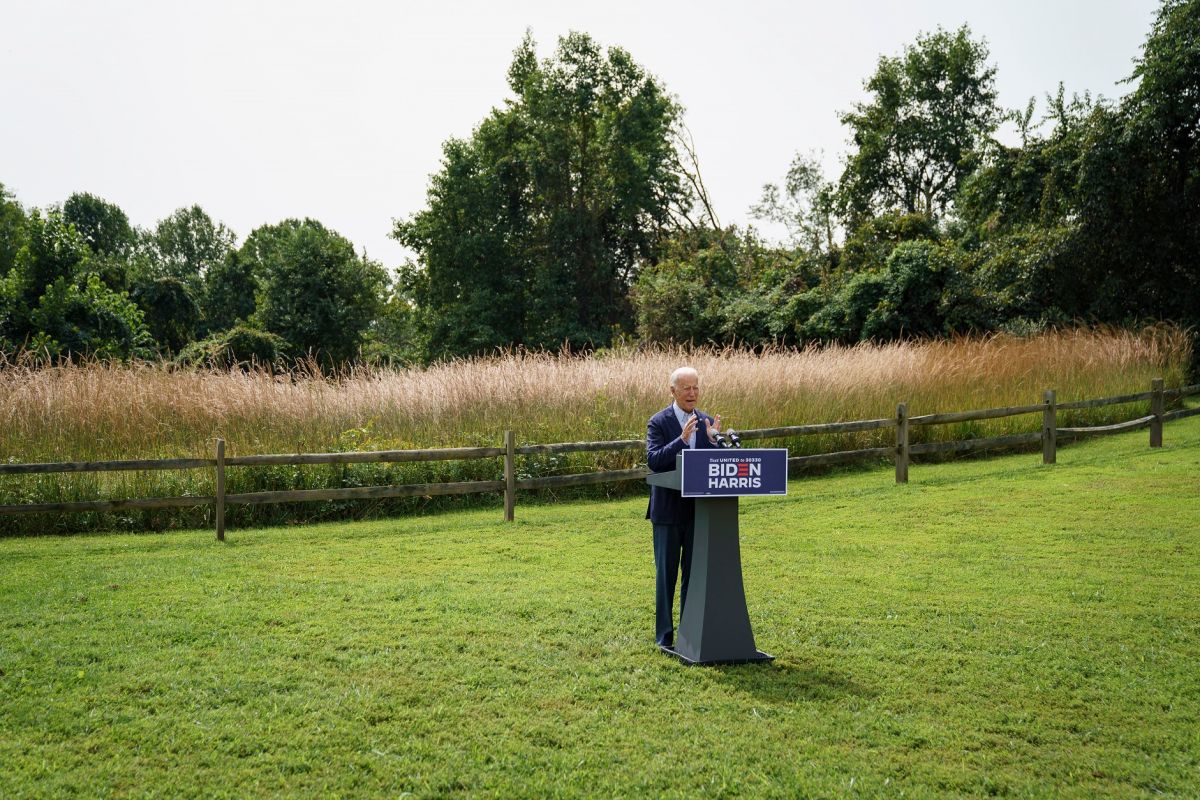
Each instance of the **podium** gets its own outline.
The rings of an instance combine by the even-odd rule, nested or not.
[[[675,470],[647,475],[647,484],[683,492],[684,497],[695,497],[695,526],[687,601],[683,607],[674,647],[660,649],[688,664],[699,665],[730,664],[770,661],[775,657],[757,649],[746,604],[740,557],[738,496],[750,494],[782,494],[786,492],[786,450],[782,451],[782,490],[767,491],[749,485],[753,480],[736,477],[749,474],[749,467],[738,467],[761,454],[779,452],[772,449],[687,450],[678,455]],[[692,478],[685,483],[685,454],[692,472],[724,473],[735,477],[708,481],[718,485],[711,491]]]

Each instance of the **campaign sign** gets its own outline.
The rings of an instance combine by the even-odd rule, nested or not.
[[[725,448],[718,449],[683,450],[681,484],[683,497],[706,497],[768,495],[787,495],[787,448],[759,448],[751,449]]]

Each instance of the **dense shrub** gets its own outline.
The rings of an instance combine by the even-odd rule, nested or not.
[[[885,292],[863,322],[860,338],[874,340],[888,340],[913,336],[923,337],[937,335],[943,332],[941,308],[948,277],[957,267],[941,246],[926,240],[901,242],[889,255],[885,272]]]
[[[274,334],[244,325],[238,325],[228,330],[214,334],[207,338],[190,344],[184,348],[176,359],[179,364],[223,368],[236,366],[247,367],[255,366],[266,367],[277,365],[289,355],[289,345],[285,340]]]
[[[82,285],[65,278],[59,278],[49,286],[31,315],[32,327],[36,332],[32,340],[32,348],[52,357],[93,356],[104,359],[150,358],[153,354],[153,340],[145,323],[141,309],[123,292],[117,293],[108,288],[98,275],[90,274]]]

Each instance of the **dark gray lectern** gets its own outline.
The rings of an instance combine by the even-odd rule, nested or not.
[[[687,601],[684,605],[674,648],[660,648],[688,664],[705,665],[771,661],[775,657],[756,649],[745,598],[741,567],[738,522],[738,501],[736,497],[696,498],[694,539]],[[673,471],[650,474],[646,479],[648,484],[680,491],[682,484],[682,453]]]

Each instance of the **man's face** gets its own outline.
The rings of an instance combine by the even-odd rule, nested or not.
[[[678,377],[674,386],[670,387],[672,396],[680,408],[686,413],[692,413],[698,400],[700,393],[698,376],[685,374]]]

